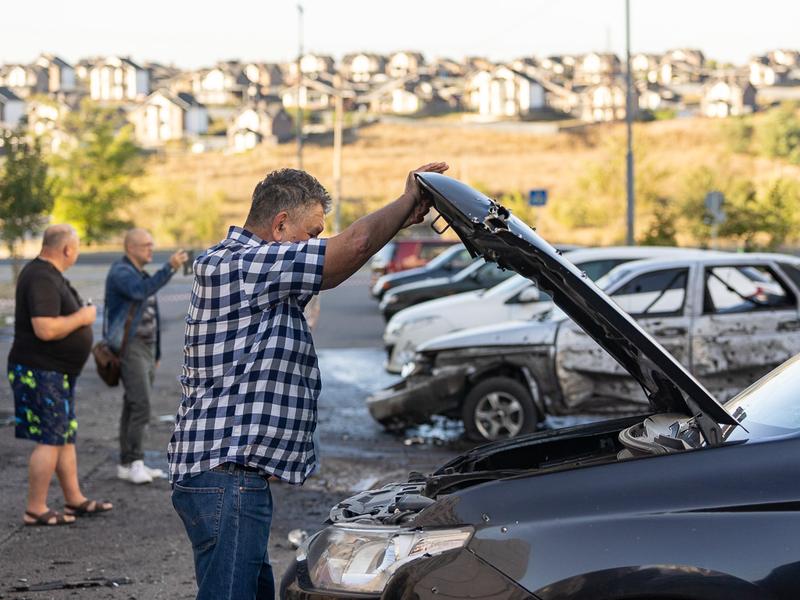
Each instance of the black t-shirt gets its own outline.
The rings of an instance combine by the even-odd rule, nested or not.
[[[36,337],[31,321],[31,317],[49,317],[66,316],[77,312],[83,304],[78,294],[58,269],[47,261],[37,258],[26,265],[20,273],[16,289],[15,324],[14,340],[9,356],[9,362],[33,368],[60,372],[75,376],[79,375],[91,351],[93,337],[91,326],[83,326],[60,340],[44,341]]]

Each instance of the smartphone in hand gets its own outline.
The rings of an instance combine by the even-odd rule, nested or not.
[[[187,261],[183,265],[183,275],[193,275],[193,263],[195,258],[195,254],[193,250],[187,250],[186,253],[188,257]]]

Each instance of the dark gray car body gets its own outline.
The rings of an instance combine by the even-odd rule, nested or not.
[[[283,592],[290,599],[321,600],[335,598],[433,599],[437,598],[617,600],[667,599],[672,600],[792,600],[800,596],[800,475],[796,458],[800,450],[800,420],[781,435],[757,424],[749,433],[696,380],[599,290],[585,287],[580,276],[544,242],[528,235],[520,250],[531,264],[528,272],[584,330],[624,365],[646,391],[654,415],[647,419],[636,417],[541,433],[476,448],[427,476],[412,474],[408,481],[359,494],[334,506],[329,517],[333,528],[356,523],[418,531],[467,526],[475,531],[464,547],[411,561],[396,572],[379,595],[336,593],[316,588],[304,558],[284,578]],[[507,234],[509,217],[472,189],[425,176],[422,183],[432,192],[435,206],[475,252],[501,262],[508,256],[507,245],[517,245]],[[789,388],[781,391],[792,400],[800,359],[780,368],[775,381],[788,377]],[[642,428],[651,428],[650,451],[631,452],[645,437],[631,444]],[[759,385],[740,396],[759,400]],[[314,535],[308,547],[323,537]],[[748,423],[744,410],[737,417]]]

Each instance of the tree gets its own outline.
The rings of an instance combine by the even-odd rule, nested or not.
[[[38,234],[46,223],[48,214],[53,207],[55,180],[50,174],[38,139],[27,140],[22,133],[14,133],[6,131],[2,136],[2,148],[5,153],[5,160],[0,171],[0,234],[11,255],[15,281],[20,270],[18,246],[26,236]]]
[[[763,154],[772,158],[783,158],[795,163],[800,163],[800,119],[797,115],[797,106],[792,103],[783,103],[777,108],[769,112],[758,130],[759,145]]]
[[[104,108],[85,100],[78,111],[69,115],[65,122],[65,129],[72,139],[72,146],[57,162],[62,181],[53,212],[56,220],[71,223],[87,243],[99,242],[129,226],[129,222],[120,216],[123,208],[138,196],[133,187],[133,182],[142,172],[140,151],[132,139],[132,128],[117,110]]]
[[[749,153],[754,133],[754,129],[751,117],[747,116],[738,116],[724,119],[721,126],[722,134],[726,144],[732,153]]]
[[[613,239],[622,240],[625,236],[626,210],[626,169],[624,137],[614,136],[605,141],[603,147],[604,159],[586,163],[567,193],[553,204],[554,217],[569,228],[600,228],[612,233]],[[635,195],[637,222],[644,222],[655,206],[657,199],[662,196],[661,189],[667,172],[650,154],[646,142],[639,141],[635,149],[636,160]]]
[[[659,195],[653,202],[653,210],[650,224],[648,229],[644,236],[640,241],[641,245],[654,246],[677,246],[676,233],[676,215],[670,199]]]
[[[795,181],[781,178],[770,181],[759,189],[751,179],[722,171],[714,171],[707,167],[700,167],[689,174],[684,183],[684,202],[681,210],[687,226],[701,245],[707,245],[711,235],[711,219],[705,207],[705,196],[712,191],[721,191],[725,198],[723,207],[726,217],[719,227],[718,233],[720,237],[735,241],[741,247],[748,250],[763,248],[771,249],[782,245],[800,225],[800,191]]]

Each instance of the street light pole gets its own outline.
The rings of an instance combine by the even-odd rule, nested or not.
[[[631,69],[630,36],[630,0],[625,0],[626,51],[626,118],[627,140],[626,169],[627,225],[626,244],[630,246],[635,245],[634,226],[634,208],[635,204],[634,189],[634,167],[632,123],[634,110],[633,93],[633,85]]]
[[[335,93],[334,132],[333,164],[334,196],[335,211],[334,216],[334,232],[339,234],[341,226],[342,180],[342,158],[343,114],[343,93],[341,77],[337,74],[334,78]]]
[[[304,118],[303,109],[301,103],[302,83],[303,75],[301,67],[301,62],[304,51],[303,44],[303,20],[304,12],[302,4],[297,3],[298,19],[298,52],[296,65],[297,75],[296,110],[297,118],[296,130],[297,150],[297,163],[298,169],[303,170],[303,138],[302,140]]]

